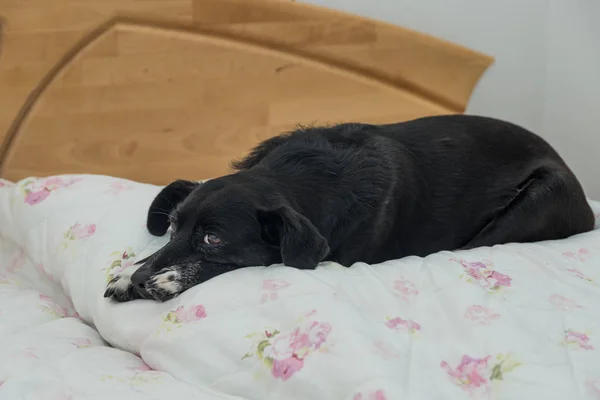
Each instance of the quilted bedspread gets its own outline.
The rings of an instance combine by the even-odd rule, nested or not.
[[[363,400],[418,399],[600,399],[600,229],[561,241],[505,245],[459,252],[441,252],[424,258],[410,257],[376,265],[356,264],[349,268],[326,262],[314,271],[303,271],[283,266],[253,267],[227,273],[193,288],[165,304],[143,300],[118,305],[102,298],[107,281],[165,244],[167,238],[154,238],[145,229],[147,207],[161,188],[104,176],[72,175],[0,183],[0,399],[76,400],[81,399],[274,399]],[[600,203],[590,202],[598,216]]]

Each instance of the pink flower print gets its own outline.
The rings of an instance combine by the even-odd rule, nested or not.
[[[125,191],[130,190],[134,188],[134,186],[128,182],[124,180],[116,180],[118,181],[113,181],[109,186],[107,193],[117,196],[121,193]]]
[[[142,363],[144,364],[133,366],[135,367],[131,367],[127,368],[135,372],[143,372],[154,371],[150,366],[145,363]]]
[[[575,302],[574,300],[570,299],[558,294],[553,294],[549,297],[549,301],[558,308],[563,311],[571,311],[575,309],[582,309],[583,307]]]
[[[490,309],[479,305],[472,305],[467,308],[465,314],[465,318],[473,321],[478,324],[483,325],[488,325],[491,321],[496,319],[500,317],[500,314],[494,312]]]
[[[81,180],[81,178],[72,178],[68,180],[64,180],[59,177],[52,177],[44,180],[40,179],[29,180],[23,183],[22,187],[25,197],[24,201],[30,205],[34,205],[38,204],[49,196],[51,192],[59,188],[69,186]]]
[[[268,301],[273,301],[278,299],[278,291],[287,288],[292,283],[279,279],[267,279],[262,282],[262,288],[265,292],[261,295],[261,303],[264,303]]]
[[[90,237],[95,234],[96,229],[96,225],[94,224],[83,225],[79,223],[76,223],[72,226],[71,226],[65,235],[65,238],[69,240],[80,240],[85,239]]]
[[[502,287],[507,287],[511,286],[512,279],[507,275],[500,273],[496,271],[492,271],[491,274],[487,275],[486,281],[487,280],[489,284],[489,285],[493,290],[493,288]]]
[[[586,380],[585,384],[588,394],[594,398],[600,400],[600,379],[595,379],[597,380]]]
[[[363,395],[363,393],[357,393],[353,398],[353,400],[386,400],[387,398],[383,390],[379,389],[367,395]]]
[[[70,343],[78,348],[88,348],[92,346],[92,341],[88,338],[76,338],[78,339],[73,339]]]
[[[68,187],[82,180],[82,177],[75,177],[67,179],[63,179],[62,177],[51,177],[44,180],[42,184],[47,190],[55,190],[59,188],[63,188]]]
[[[13,273],[19,270],[24,266],[26,259],[26,254],[24,249],[23,248],[19,248],[18,252],[11,260],[9,265],[7,266],[6,271],[9,273]]]
[[[471,394],[480,393],[487,393],[489,389],[489,382],[487,377],[489,376],[489,369],[488,364],[491,357],[490,355],[484,358],[479,359],[464,355],[461,360],[460,364],[453,370],[446,361],[441,362],[440,366],[445,370],[454,383],[462,388]]]
[[[267,279],[262,282],[262,289],[267,290],[280,290],[285,288],[289,286],[291,284],[290,283],[281,279]]]
[[[43,294],[39,294],[39,298],[42,303],[43,309],[58,317],[68,317],[68,312],[65,308],[61,307],[53,301],[50,297]]]
[[[62,242],[62,248],[67,249],[69,245],[69,241],[74,241],[87,239],[95,234],[96,230],[96,224],[89,224],[83,225],[78,222],[74,224],[63,234],[65,241]]]
[[[383,390],[379,389],[374,392],[371,397],[371,400],[386,400],[386,398],[385,394]]]
[[[388,328],[396,330],[404,330],[413,333],[421,330],[420,324],[410,320],[405,320],[399,317],[397,317],[392,319],[388,319],[385,324]]]
[[[392,359],[400,359],[400,354],[392,348],[388,347],[385,343],[379,340],[373,341],[372,352],[387,360]]]
[[[0,180],[0,188],[3,187],[7,187],[14,186],[14,183],[1,179]]]
[[[570,268],[565,270],[571,273],[580,279],[585,280],[589,282],[593,282],[593,280],[585,274],[579,270],[575,268]]]
[[[195,305],[187,308],[187,309],[183,306],[179,306],[176,310],[169,313],[173,315],[173,322],[178,323],[188,323],[198,321],[206,317],[207,315],[205,309],[202,305]]]
[[[564,257],[576,260],[580,262],[585,262],[591,256],[589,250],[585,248],[581,248],[576,251],[568,251],[563,253]]]
[[[293,356],[294,354],[294,350],[291,345],[290,340],[290,336],[286,335],[278,335],[271,343],[271,345],[264,350],[264,356],[269,357],[275,360],[283,360]],[[267,336],[268,337],[272,336],[269,333]]]
[[[30,348],[26,348],[20,353],[20,357],[24,358],[35,359],[39,359],[39,356],[35,353],[34,349]]]
[[[418,295],[419,291],[416,289],[415,285],[412,281],[401,279],[394,281],[394,288],[398,296],[402,298],[405,302],[409,302],[411,297]]]
[[[44,200],[50,195],[50,191],[49,191],[45,189],[43,189],[36,191],[32,191],[28,193],[27,194],[25,198],[25,202],[31,206],[36,205],[43,201]]]
[[[326,341],[331,330],[330,324],[317,322],[315,320],[310,326],[307,333],[309,342],[312,350],[318,350]]]
[[[302,369],[304,365],[304,361],[293,356],[283,360],[273,360],[272,374],[274,378],[279,378],[283,381],[287,380],[294,374]]]
[[[128,190],[133,189],[133,185],[125,181],[115,181],[111,183],[110,187],[113,189],[120,191]]]
[[[58,188],[62,186],[64,182],[63,182],[62,178],[58,177],[51,177],[44,180],[43,185],[45,187],[49,189],[50,190]]]
[[[327,323],[315,321],[309,321],[302,324],[289,333],[283,334],[278,330],[266,330],[263,332],[250,334],[245,337],[252,338],[259,336],[259,340],[252,345],[252,350],[244,355],[241,360],[244,360],[255,356],[270,370],[273,377],[285,380],[289,379],[293,374],[302,368],[307,357],[313,352],[318,351],[323,352],[325,348],[324,345],[331,331],[331,326]]]
[[[58,282],[58,279],[52,274],[46,270],[44,264],[40,263],[36,263],[34,266],[39,272],[46,276],[53,282]]]
[[[586,334],[578,332],[569,329],[565,331],[564,341],[568,345],[573,345],[580,348],[587,350],[592,350],[595,348],[589,343],[590,339]]]
[[[127,249],[123,251],[119,250],[112,253],[110,255],[114,259],[108,267],[103,269],[106,274],[106,283],[110,282],[115,276],[119,275],[123,272],[128,268],[134,264],[134,257],[137,255],[134,253],[132,248],[128,247]]]
[[[491,261],[483,262],[470,262],[460,259],[450,259],[461,264],[468,277],[468,281],[474,281],[488,291],[497,291],[504,287],[510,287],[512,283],[512,279],[507,275],[501,273],[491,269],[493,265]]]
[[[296,328],[289,336],[290,345],[290,349],[294,352],[299,353],[310,349],[311,345],[310,344],[309,338],[305,331],[300,328]]]
[[[305,352],[318,350],[326,340],[331,330],[331,327],[328,323],[324,323],[313,321],[307,329],[296,328],[290,336],[290,347],[296,355],[300,354],[301,355],[305,353]]]

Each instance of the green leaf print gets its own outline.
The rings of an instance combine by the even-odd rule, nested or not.
[[[273,358],[269,357],[267,357],[263,360],[265,364],[269,369],[272,369],[273,367],[274,362]]]
[[[502,368],[501,367],[503,363],[502,362],[499,364],[497,364],[493,367],[491,375],[490,380],[503,380]]]
[[[260,359],[264,358],[263,357],[264,350],[271,345],[268,340],[263,340],[257,344],[257,353]]]

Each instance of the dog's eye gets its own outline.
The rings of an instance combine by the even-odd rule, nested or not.
[[[215,235],[213,234],[206,234],[204,238],[204,243],[211,245],[217,245],[221,243],[221,239]]]

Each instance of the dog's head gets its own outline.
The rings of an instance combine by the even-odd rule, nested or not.
[[[148,212],[147,227],[153,235],[162,236],[169,231],[171,239],[163,248],[145,260],[142,266],[132,275],[132,284],[147,288],[148,282],[158,275],[164,275],[165,286],[175,295],[193,286],[226,272],[249,266],[266,266],[282,262],[289,266],[305,269],[314,268],[329,252],[327,241],[307,218],[295,210],[273,191],[273,187],[267,182],[236,174],[208,181],[202,184],[182,180],[176,181],[165,187],[153,201]]]

